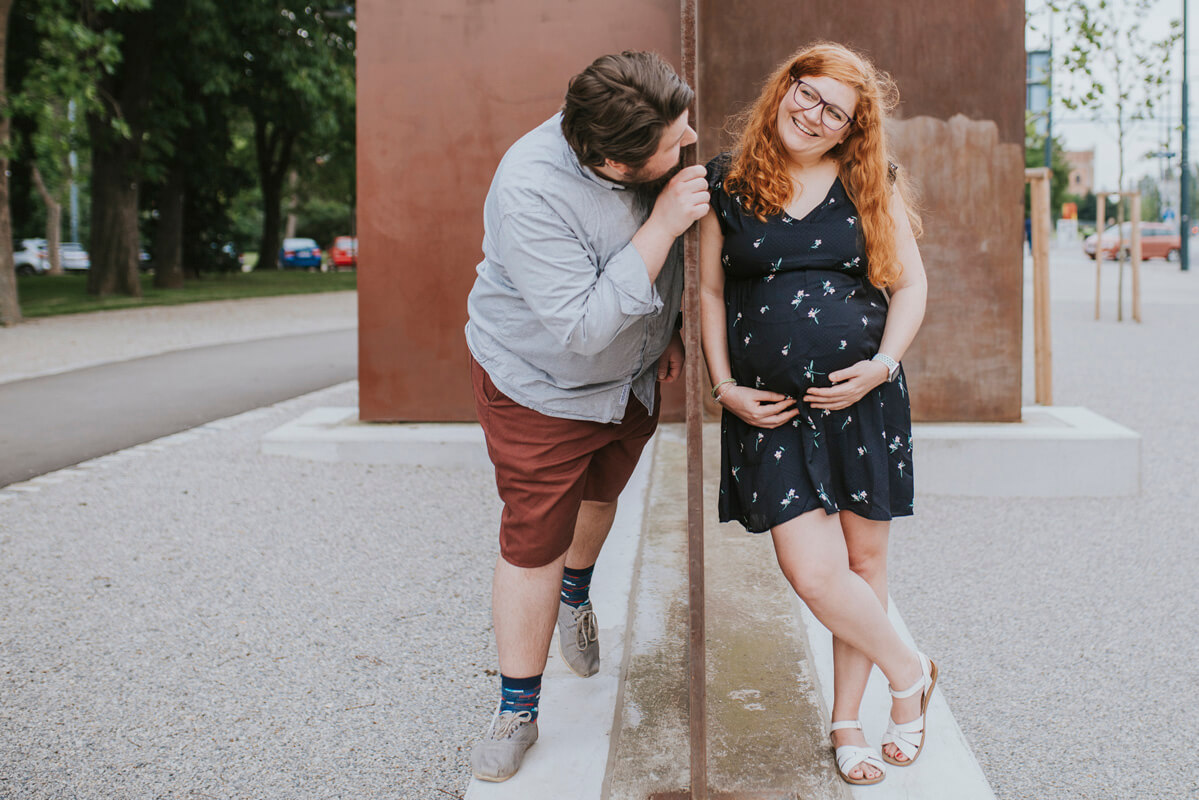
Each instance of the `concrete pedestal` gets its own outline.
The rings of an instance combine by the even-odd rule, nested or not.
[[[1024,407],[1020,423],[918,423],[913,426],[918,494],[1006,497],[1128,496],[1140,493],[1140,435],[1083,407]],[[266,435],[262,441],[262,452],[321,461],[429,465],[490,464],[480,427],[473,423],[362,423],[354,408],[317,408]]]

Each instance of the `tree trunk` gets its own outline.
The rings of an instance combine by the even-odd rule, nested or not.
[[[155,288],[176,289],[183,288],[185,282],[182,264],[184,201],[184,175],[180,166],[173,166],[165,183],[159,190],[157,201],[159,216],[154,245],[154,284]]]
[[[88,281],[88,293],[99,296],[117,293],[138,297],[142,295],[138,269],[140,244],[138,223],[139,191],[136,169],[140,159],[146,109],[157,46],[154,10],[157,5],[149,11],[115,11],[105,16],[122,36],[122,61],[116,73],[101,76],[98,81],[99,94],[105,101],[104,111],[87,115],[92,148],[92,202],[91,264]],[[128,125],[129,137],[121,136],[112,129],[111,120],[119,117]]]
[[[92,214],[90,250],[91,261],[87,289],[89,294],[101,297],[117,293],[135,297],[142,295],[138,271],[139,239],[137,214],[139,206],[138,183],[129,176],[133,165],[126,143],[118,143],[110,149],[93,148],[92,199]],[[104,127],[106,122],[89,117],[89,126],[93,131],[93,142],[98,140],[96,128]]]
[[[11,243],[13,242],[8,182],[8,157],[10,122],[8,113],[0,114],[0,326],[9,326],[21,322],[22,318],[19,302]],[[7,91],[4,69],[6,53],[8,22],[13,0],[0,0],[0,107],[7,109]]]
[[[281,186],[279,181],[272,182],[266,176],[262,180],[262,193],[264,206],[263,225],[260,238],[258,262],[255,269],[263,267],[274,268],[279,267],[279,252],[281,244],[280,230],[281,224]]]
[[[293,169],[289,171],[287,180],[289,197],[288,200],[288,211],[284,228],[284,238],[292,238],[296,236],[297,218],[296,212],[298,205],[298,172]]]
[[[281,206],[284,179],[287,173],[296,136],[294,132],[272,127],[263,114],[255,114],[255,140],[263,205],[263,224],[260,241],[257,269],[266,265],[277,267],[280,246]]]
[[[37,190],[41,196],[47,212],[46,230],[47,252],[50,264],[48,274],[57,276],[63,274],[61,251],[61,215],[62,207],[48,190],[38,167],[35,163],[30,171]]]

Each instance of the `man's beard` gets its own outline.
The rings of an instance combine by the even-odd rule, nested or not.
[[[682,169],[683,165],[681,161],[664,174],[664,175],[648,181],[629,180],[621,183],[634,191],[640,205],[647,209],[652,209],[657,197],[673,177]]]

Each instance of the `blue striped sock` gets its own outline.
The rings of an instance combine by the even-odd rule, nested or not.
[[[524,678],[512,678],[501,674],[501,702],[500,709],[501,713],[507,711],[519,712],[524,711],[529,711],[534,722],[537,718],[542,675]]]
[[[589,592],[591,579],[595,564],[579,570],[564,567],[561,591],[561,600],[576,609],[589,601]]]

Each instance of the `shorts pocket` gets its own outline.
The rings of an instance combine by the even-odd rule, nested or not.
[[[481,400],[488,404],[493,404],[499,401],[508,399],[494,384],[486,370],[472,358],[472,379],[477,393]]]

